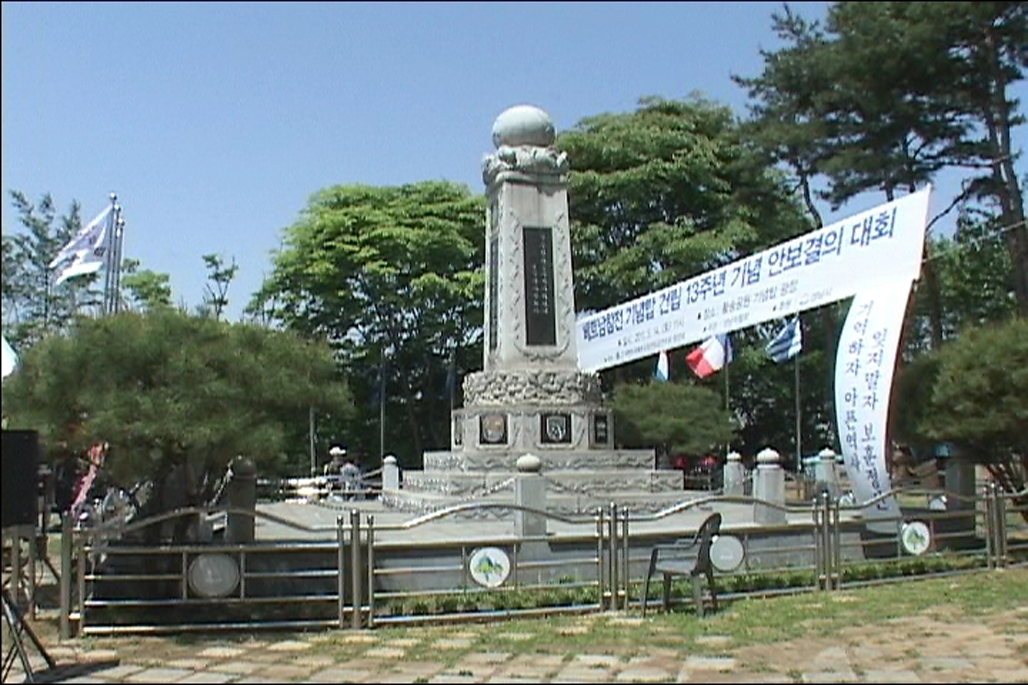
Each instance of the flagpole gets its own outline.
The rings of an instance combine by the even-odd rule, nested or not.
[[[310,463],[310,474],[311,478],[315,478],[317,474],[316,443],[315,432],[315,411],[313,405],[309,405],[309,441]]]
[[[380,451],[380,463],[384,463],[384,440],[385,430],[384,426],[385,418],[385,390],[386,386],[385,369],[385,354],[384,349],[382,350],[379,374],[379,397]]]
[[[105,273],[104,286],[104,300],[102,314],[105,316],[112,313],[111,298],[111,294],[112,270],[111,266],[112,260],[112,254],[115,248],[116,238],[113,234],[115,230],[115,219],[118,213],[117,194],[113,192],[109,194],[112,210],[109,216],[105,220],[109,222],[108,227],[109,234],[107,238],[108,248],[105,253],[104,268]]]
[[[797,462],[797,474],[802,472],[801,426],[800,374],[799,361],[799,354],[795,354],[794,377],[795,381],[794,386],[796,421],[796,440]]]
[[[112,256],[113,260],[113,271],[114,275],[112,287],[112,301],[114,313],[120,312],[120,281],[121,261],[125,220],[123,219],[120,205],[117,212],[115,236],[116,240],[116,244],[114,252]]]

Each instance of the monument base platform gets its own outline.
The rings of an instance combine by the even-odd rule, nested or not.
[[[636,513],[654,513],[686,501],[710,496],[717,493],[702,491],[686,491],[680,489],[673,491],[648,493],[644,492],[574,493],[547,493],[546,511],[559,516],[578,516],[595,514],[598,509],[607,507],[612,503]],[[416,492],[402,490],[383,490],[379,502],[387,509],[419,515],[426,514],[457,505],[473,503],[514,504],[514,494],[512,489],[493,493],[475,498],[467,498],[430,492]],[[495,520],[507,520],[513,518],[515,510],[498,507],[456,513],[456,517],[470,519]]]

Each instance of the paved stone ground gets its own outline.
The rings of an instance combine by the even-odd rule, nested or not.
[[[621,650],[560,649],[560,645],[547,645],[548,654],[490,650],[499,635],[506,646],[534,638],[533,632],[508,633],[502,623],[464,625],[416,629],[401,637],[387,629],[368,631],[331,630],[288,634],[257,633],[246,636],[126,636],[57,641],[49,622],[36,623],[41,638],[62,669],[61,683],[264,683],[301,682],[450,683],[730,682],[897,682],[920,683],[939,682],[1028,683],[1028,605],[981,618],[970,619],[937,611],[845,630],[838,638],[817,637],[816,625],[804,639],[767,645],[733,646],[728,636],[705,635],[673,649],[634,645]],[[594,620],[634,623],[654,619],[621,614],[580,616],[564,635],[586,632]],[[6,682],[20,682],[23,675],[16,664]]]

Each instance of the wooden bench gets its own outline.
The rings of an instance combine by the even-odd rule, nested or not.
[[[704,520],[691,541],[683,540],[668,544],[658,544],[652,549],[649,566],[641,600],[641,607],[644,617],[647,607],[650,582],[655,572],[663,575],[663,586],[662,605],[665,612],[669,609],[671,581],[674,576],[687,576],[691,578],[693,598],[698,616],[704,616],[704,606],[702,582],[705,576],[711,597],[712,608],[717,611],[717,600],[710,551],[713,538],[718,534],[722,519],[721,513],[713,513]]]

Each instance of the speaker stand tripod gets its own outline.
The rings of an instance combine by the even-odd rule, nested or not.
[[[10,634],[12,643],[3,659],[1,680],[5,682],[14,662],[15,657],[19,658],[25,673],[25,682],[38,682],[29,657],[29,653],[23,637],[27,636],[31,644],[45,661],[49,670],[55,669],[57,664],[48,653],[30,626],[25,622],[24,617],[20,609],[13,600],[7,588],[2,588],[2,606],[4,619]]]

